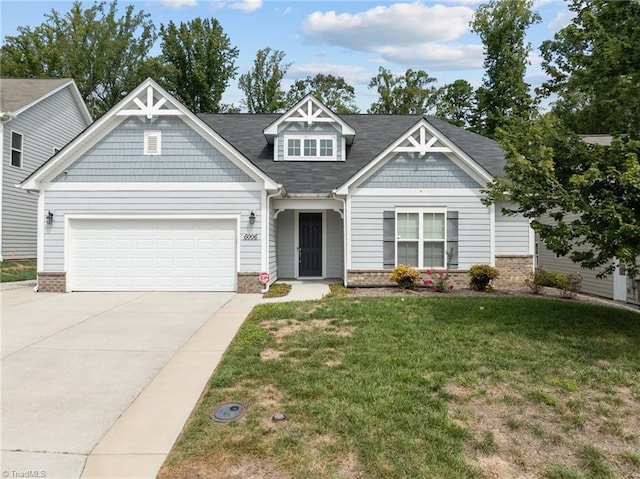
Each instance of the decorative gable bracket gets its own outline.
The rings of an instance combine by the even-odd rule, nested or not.
[[[119,110],[115,116],[146,116],[149,120],[155,116],[180,116],[184,114],[180,109],[165,107],[165,103],[167,102],[167,98],[159,92],[154,91],[153,86],[149,85],[146,89],[146,99],[144,91],[138,96],[133,98],[127,107],[137,106],[137,109],[131,108]],[[143,102],[144,99],[147,103]]]
[[[406,152],[411,153],[419,153],[422,157],[428,153],[433,153],[437,152],[442,153],[451,153],[452,149],[449,147],[442,144],[437,137],[429,132],[423,124],[411,135],[406,138],[405,141],[393,149],[393,152],[400,153]]]

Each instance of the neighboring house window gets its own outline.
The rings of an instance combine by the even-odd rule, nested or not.
[[[312,138],[285,136],[285,159],[292,160],[337,160],[335,149],[334,139],[330,137],[316,137]]]
[[[144,131],[144,155],[161,155],[161,131]]]
[[[19,168],[23,168],[23,135],[12,131],[11,136],[11,166]]]
[[[447,223],[445,211],[429,210],[397,210],[396,215],[396,264],[404,264],[419,268],[444,268],[446,264],[446,228]]]

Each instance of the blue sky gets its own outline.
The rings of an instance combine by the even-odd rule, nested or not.
[[[286,89],[294,80],[321,73],[343,76],[356,89],[357,103],[364,112],[376,98],[376,92],[366,87],[381,65],[395,73],[403,73],[408,68],[424,70],[437,79],[440,85],[462,78],[477,86],[482,83],[482,45],[479,38],[468,30],[474,9],[483,1],[475,0],[427,0],[411,2],[356,1],[250,0],[215,1],[205,0],[119,0],[120,9],[131,3],[150,15],[157,28],[171,20],[177,23],[199,17],[217,18],[234,46],[241,51],[238,60],[239,74],[246,72],[252,65],[257,50],[268,47],[286,52],[285,61],[292,63],[284,83]],[[45,21],[44,15],[54,9],[60,12],[68,12],[72,1],[0,0],[0,33],[3,43],[6,36],[16,34],[19,26],[37,26]],[[535,87],[545,80],[539,65],[538,45],[568,23],[571,18],[564,0],[535,0],[535,8],[542,17],[542,22],[529,30],[529,40],[534,47],[526,80]],[[222,102],[239,104],[243,94],[237,89],[237,77],[225,92]],[[157,44],[152,53],[160,53]],[[84,1],[83,6],[88,7],[92,2]]]

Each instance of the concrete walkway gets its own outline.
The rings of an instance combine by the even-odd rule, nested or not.
[[[284,302],[295,301],[316,300],[320,299],[325,295],[330,293],[329,284],[336,281],[318,280],[285,280],[278,282],[290,284],[292,285],[292,290],[287,296],[275,298],[266,298],[261,300],[261,303],[265,303]]]

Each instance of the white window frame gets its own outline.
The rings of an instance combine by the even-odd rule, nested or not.
[[[291,134],[287,135],[284,135],[284,154],[283,156],[284,160],[293,161],[306,161],[310,160],[317,161],[337,161],[337,142],[335,137],[330,135],[310,135]],[[332,147],[332,156],[320,156],[320,144],[321,140],[327,140],[331,141]],[[300,140],[300,155],[289,155],[289,140]],[[315,155],[305,155],[305,141],[313,140],[316,145],[315,149],[316,153]]]
[[[395,264],[398,265],[398,243],[403,242],[414,241],[418,241],[418,269],[447,269],[447,211],[445,207],[439,208],[435,207],[429,208],[419,208],[395,208]],[[404,239],[400,238],[398,228],[398,214],[409,213],[418,214],[418,239]],[[424,214],[444,214],[444,238],[435,240],[424,237]],[[424,266],[424,242],[443,242],[443,266]]]
[[[11,130],[9,165],[15,168],[23,169],[24,165],[24,135],[21,133]],[[19,165],[14,165],[13,160],[13,151],[19,152],[20,156],[20,160]],[[14,134],[20,136],[20,148],[16,148],[13,143],[13,138]]]
[[[156,156],[161,154],[162,138],[161,131],[155,130],[148,130],[144,132],[144,155],[149,156]],[[152,136],[157,138],[157,150],[151,151],[149,148],[149,140]]]

